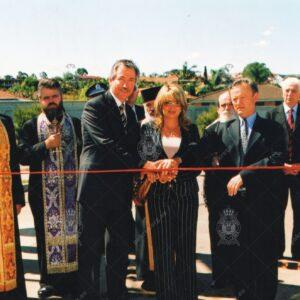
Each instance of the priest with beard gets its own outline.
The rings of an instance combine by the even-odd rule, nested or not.
[[[225,209],[233,205],[232,200],[227,197],[221,196],[218,189],[221,180],[218,175],[218,172],[214,171],[206,171],[204,181],[204,195],[209,215],[209,229],[212,260],[212,280],[211,287],[216,289],[225,288],[231,284],[232,274],[230,267],[232,260],[235,259],[236,250],[237,246],[226,247],[219,242],[220,238],[217,231],[217,227],[220,217]],[[236,116],[232,103],[229,91],[226,91],[219,96],[218,103],[218,118],[205,129],[204,136],[208,136],[216,132],[216,134],[225,123],[235,118]],[[212,157],[208,161],[208,167],[214,167],[218,166],[218,159],[220,158],[212,153]]]
[[[26,294],[24,277],[21,253],[19,232],[17,219],[17,215],[25,204],[23,187],[21,181],[18,159],[14,128],[12,120],[7,116],[0,114],[0,173],[0,187],[0,300],[23,300],[27,299]],[[14,174],[11,172],[17,172]]]
[[[39,82],[38,89],[38,96],[42,113],[25,123],[21,131],[19,145],[21,164],[30,166],[29,190],[29,201],[34,219],[37,242],[38,258],[41,276],[38,294],[41,298],[55,295],[62,296],[64,300],[75,297],[78,265],[78,209],[76,200],[77,186],[77,174],[73,172],[78,170],[78,162],[82,143],[80,123],[78,119],[69,116],[65,111],[63,105],[61,87],[57,81],[49,79],[44,79]],[[33,172],[42,172],[37,174]],[[62,174],[59,172],[67,172]]]

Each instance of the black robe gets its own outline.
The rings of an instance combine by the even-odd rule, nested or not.
[[[59,289],[64,285],[66,290],[68,289],[68,285],[72,285],[75,277],[75,272],[63,274],[59,273],[55,274],[47,274],[47,268],[45,244],[44,217],[44,208],[42,192],[42,175],[36,174],[30,174],[28,190],[29,201],[32,212],[34,218],[37,242],[37,248],[41,275],[40,284],[49,284]],[[19,147],[20,155],[20,163],[23,165],[30,165],[30,172],[38,171],[42,171],[42,161],[45,160],[49,152],[46,148],[45,142],[39,142],[37,127],[37,116],[25,123],[20,133]],[[82,142],[80,121],[76,118],[72,118],[74,128],[77,140],[77,154],[80,155]]]
[[[21,175],[12,175],[12,190],[14,206],[15,239],[16,249],[17,275],[17,288],[11,291],[7,292],[0,292],[0,300],[22,300],[27,299],[26,292],[24,276],[22,260],[20,242],[18,223],[16,209],[17,204],[24,206],[25,204],[23,187],[21,181]],[[1,114],[0,118],[7,132],[9,140],[10,146],[10,166],[11,172],[19,172],[20,170],[18,161],[18,157],[16,144],[14,127],[11,118],[7,116]]]

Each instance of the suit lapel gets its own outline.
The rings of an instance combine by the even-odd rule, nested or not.
[[[115,100],[109,91],[107,93],[107,101],[113,117],[115,121],[116,119],[117,121],[118,122],[114,121],[113,123],[115,127],[116,126],[118,131],[120,131],[121,130],[125,132],[125,128],[123,126],[121,118],[120,111]],[[127,114],[127,111],[126,112]]]
[[[278,117],[278,121],[281,123],[285,130],[289,130],[288,129],[287,125],[288,126],[286,117],[283,105],[282,103],[278,109],[277,113]]]
[[[233,144],[235,149],[235,151],[230,151],[232,158],[235,162],[237,166],[240,166],[241,162],[240,147],[240,123],[238,117],[237,117],[232,121],[228,121],[230,122],[228,126],[229,138],[231,140],[226,142],[226,144],[228,148],[230,144]]]
[[[261,136],[260,129],[259,131],[260,125],[260,123],[261,119],[257,113],[256,119],[249,139],[246,154],[247,155],[251,148],[257,141]]]
[[[300,103],[298,103],[298,105],[296,115],[295,127],[295,131],[298,130],[299,130],[300,126]]]

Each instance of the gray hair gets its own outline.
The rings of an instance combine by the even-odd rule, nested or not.
[[[288,77],[284,79],[281,83],[281,88],[283,89],[288,85],[290,84],[297,85],[299,92],[300,90],[300,80],[298,78],[294,77]]]
[[[112,67],[110,74],[110,78],[112,81],[115,77],[117,71],[120,66],[122,65],[126,67],[134,70],[136,75],[136,81],[137,81],[140,75],[140,73],[139,69],[135,63],[131,60],[126,59],[122,59],[117,61],[116,61]]]

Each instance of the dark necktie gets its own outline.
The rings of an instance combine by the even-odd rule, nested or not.
[[[127,124],[127,119],[125,113],[125,105],[123,102],[119,107],[121,119],[123,127],[125,128]]]
[[[295,125],[294,120],[293,113],[293,109],[290,109],[288,112],[288,119],[287,119],[290,129],[290,130],[294,130]]]
[[[241,140],[243,152],[245,154],[247,149],[248,141],[248,126],[247,121],[246,119],[242,119],[241,124]]]
[[[289,127],[288,134],[289,132],[288,145],[288,151],[289,161],[292,162],[293,158],[293,136],[292,138],[294,127],[295,129],[295,124],[293,114],[293,109],[290,109],[288,112],[288,116],[287,120]]]

